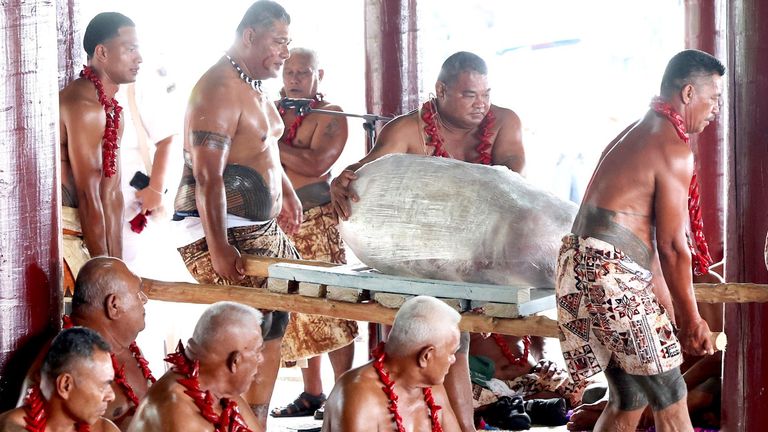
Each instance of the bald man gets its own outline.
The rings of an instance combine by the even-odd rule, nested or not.
[[[202,314],[186,347],[179,344],[179,350],[165,359],[173,366],[151,389],[141,404],[129,428],[128,432],[153,431],[183,431],[238,430],[263,431],[257,419],[241,395],[246,392],[254,381],[262,360],[263,340],[260,328],[263,317],[259,310],[233,302],[220,302],[212,305]]]
[[[41,384],[29,390],[22,406],[0,415],[0,431],[57,431],[64,432],[89,430],[93,432],[115,432],[120,431],[113,423],[102,417],[115,395],[110,385],[114,377],[110,356],[110,345],[94,331],[86,328],[77,327],[62,331],[53,341],[43,360]]]
[[[449,402],[443,383],[450,366],[454,363],[460,340],[458,325],[461,315],[440,300],[426,296],[419,296],[408,300],[399,309],[386,345],[379,347],[374,355],[374,361],[345,373],[337,383],[326,402],[323,431],[330,432],[377,431],[404,430],[418,432],[435,430],[433,422],[438,422],[444,431],[459,431],[460,427]],[[398,401],[396,406],[400,419],[389,410],[393,400]],[[394,382],[392,389],[388,392],[384,382]]]
[[[111,347],[114,358],[115,380],[112,386],[115,395],[105,414],[107,418],[114,421],[121,429],[125,430],[140,400],[146,393],[154,379],[135,341],[138,334],[145,326],[145,305],[148,299],[142,289],[142,280],[128,270],[124,262],[116,258],[108,257],[98,257],[90,260],[83,266],[76,280],[72,303],[72,313],[70,318],[65,320],[64,326],[83,326],[97,331]],[[28,373],[25,387],[33,386],[40,382],[40,360],[38,360]]]

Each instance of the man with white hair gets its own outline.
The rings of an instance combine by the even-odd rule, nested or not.
[[[233,302],[218,302],[209,307],[201,316],[186,347],[180,343],[177,352],[169,355],[165,360],[174,366],[152,387],[140,406],[128,430],[132,432],[166,430],[214,430],[262,431],[258,421],[241,394],[247,391],[256,378],[256,374],[262,361],[263,340],[261,330],[262,314],[254,308]]]
[[[374,353],[374,361],[345,373],[336,384],[326,403],[323,431],[403,430],[414,431],[456,431],[460,429],[443,385],[444,379],[455,359],[455,354],[459,347],[459,313],[441,301],[429,296],[418,296],[405,302],[397,313],[386,345],[381,344]]]
[[[55,338],[46,354],[42,365],[40,386],[33,386],[26,395],[24,405],[0,415],[0,431],[41,431],[51,430],[64,431],[119,432],[118,428],[110,421],[102,417],[115,396],[111,386],[114,374],[110,357],[110,346],[96,331],[82,327],[76,327],[63,331]]]

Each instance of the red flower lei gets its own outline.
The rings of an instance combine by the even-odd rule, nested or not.
[[[46,403],[39,386],[32,386],[28,391],[23,406],[25,414],[24,419],[26,426],[24,429],[29,432],[45,432],[47,422]],[[76,425],[76,432],[90,432],[90,426],[86,423],[77,422]]]
[[[117,141],[120,122],[120,114],[122,109],[115,98],[109,99],[105,96],[102,83],[94,71],[91,66],[85,66],[80,73],[80,77],[84,77],[93,83],[96,88],[99,101],[103,107],[106,115],[106,122],[102,144],[102,161],[104,176],[108,178],[116,174],[117,170],[116,163],[116,158],[118,147]]]
[[[168,355],[165,361],[173,365],[172,372],[185,376],[176,381],[186,389],[184,393],[191,397],[203,417],[213,425],[215,432],[252,432],[241,415],[236,402],[225,398],[221,399],[221,403],[224,408],[219,416],[213,410],[214,399],[210,391],[202,391],[199,386],[199,361],[187,358],[183,345],[179,342],[176,352]]]
[[[397,406],[398,397],[394,390],[395,381],[391,379],[389,373],[384,366],[384,361],[386,356],[384,348],[385,345],[382,341],[374,350],[371,355],[374,357],[373,366],[384,386],[382,388],[389,401],[388,409],[394,418],[397,432],[406,432],[402,422],[402,418],[399,413]],[[439,422],[438,411],[443,408],[435,403],[430,386],[423,389],[425,402],[429,410],[432,423],[432,432],[442,432],[443,430]]]
[[[509,346],[501,334],[492,333],[491,336],[502,352],[505,358],[513,365],[517,365],[521,366],[527,363],[531,341],[530,336],[523,336],[522,338],[524,350],[522,356],[518,356],[512,353]]]
[[[294,121],[288,129],[282,141],[289,145],[293,146],[293,142],[297,134],[298,130],[302,123],[306,114],[305,112],[301,112],[296,115]],[[323,99],[323,93],[317,93],[309,105],[310,110],[315,108]],[[285,115],[286,109],[280,104],[278,104],[278,110],[281,117]]]
[[[437,112],[432,99],[423,104],[422,109],[421,117],[425,124],[424,131],[429,138],[427,145],[435,147],[433,156],[451,158],[450,154],[444,149],[444,142],[442,138],[439,134],[435,119]],[[478,137],[480,141],[476,148],[479,156],[474,162],[479,164],[490,165],[492,161],[491,154],[491,149],[492,145],[491,138],[491,130],[495,123],[495,116],[490,109],[478,127]]]
[[[121,416],[114,421],[119,422],[125,418],[134,414],[140,402],[132,387],[128,382],[125,375],[125,369],[124,365],[120,365],[114,353],[110,352],[110,355],[115,376],[113,381],[122,388],[125,395],[132,402],[132,407]],[[141,371],[144,378],[154,384],[156,380],[152,374],[148,366],[148,362],[144,357],[135,341],[129,345],[129,349],[137,363],[138,366]],[[63,329],[72,328],[75,325],[67,314],[62,317]]]
[[[696,275],[702,275],[707,273],[713,261],[710,255],[703,230],[703,222],[700,205],[700,197],[699,186],[696,173],[694,171],[689,188],[688,206],[691,229],[692,240],[689,236],[688,243],[692,258],[693,270]],[[680,114],[675,111],[673,107],[658,97],[652,100],[651,107],[656,113],[661,115],[671,122],[680,138],[687,144],[689,144],[689,139],[686,129],[684,120]]]

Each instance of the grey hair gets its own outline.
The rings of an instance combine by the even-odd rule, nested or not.
[[[408,300],[402,305],[397,313],[386,344],[386,351],[388,355],[395,355],[404,356],[412,354],[435,341],[436,336],[445,334],[452,329],[457,329],[461,316],[458,312],[440,300],[429,296],[418,296]]]
[[[301,55],[309,57],[311,61],[311,66],[315,71],[319,69],[320,62],[319,57],[316,51],[308,48],[302,47],[295,47],[290,50],[290,56],[292,57],[296,55]]]
[[[262,313],[253,307],[230,301],[224,301],[215,303],[205,310],[199,319],[194,329],[192,339],[200,346],[205,349],[222,342],[222,338],[234,331],[245,330],[251,330],[259,327],[263,321],[263,317]]]
[[[438,80],[446,85],[453,84],[462,72],[476,72],[482,75],[488,75],[488,69],[485,61],[480,57],[472,52],[460,51],[449,56],[444,62],[438,76]]]

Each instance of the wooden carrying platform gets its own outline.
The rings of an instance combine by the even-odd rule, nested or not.
[[[512,335],[558,336],[556,320],[535,314],[555,307],[554,289],[548,288],[515,287],[413,278],[385,275],[365,267],[352,265],[339,266],[321,262],[245,256],[245,273],[252,276],[269,277],[268,289],[230,286],[164,282],[145,279],[143,287],[149,298],[154,300],[208,304],[224,300],[234,301],[260,308],[305,313],[386,324],[392,324],[397,309],[407,298],[417,295],[430,295],[441,299],[462,313],[461,330],[475,332],[490,332]],[[752,284],[695,284],[694,289],[698,301],[708,303],[731,302],[768,302],[768,286]]]

